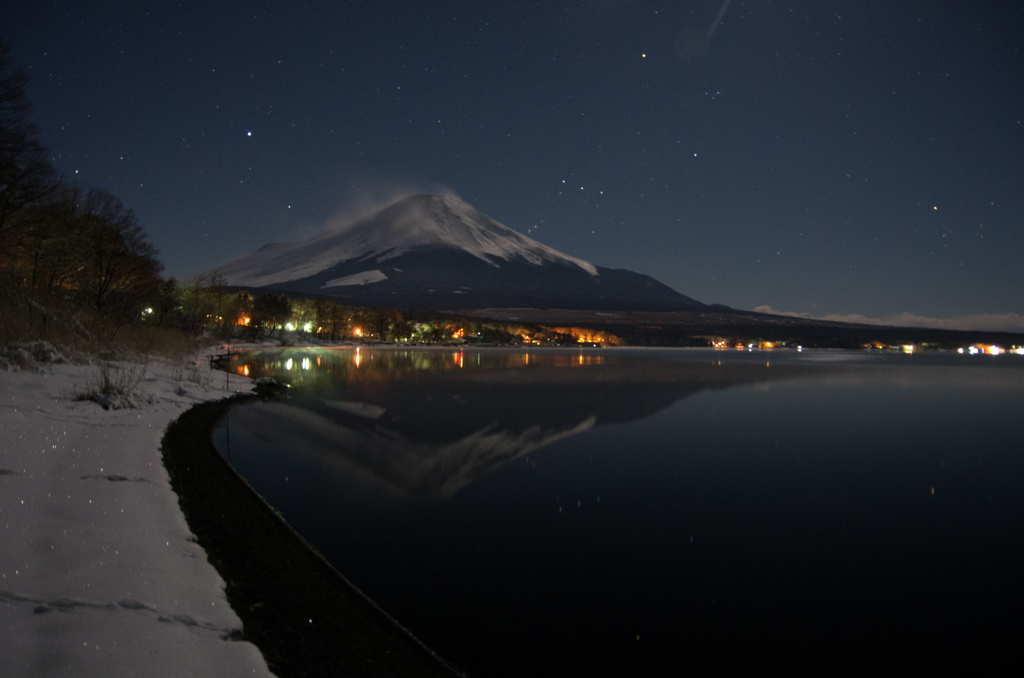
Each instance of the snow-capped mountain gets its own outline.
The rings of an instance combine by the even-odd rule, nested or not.
[[[623,270],[603,268],[562,253],[506,227],[455,196],[411,195],[372,215],[306,241],[272,244],[209,271],[221,275],[229,285],[332,296],[355,303],[425,310],[446,310],[492,307],[653,310],[691,309],[703,305],[646,276]]]

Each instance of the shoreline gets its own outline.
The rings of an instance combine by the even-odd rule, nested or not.
[[[223,579],[228,602],[244,623],[240,639],[254,643],[262,653],[271,671],[281,678],[293,676],[456,676],[464,674],[436,655],[350,583],[272,511],[221,456],[212,443],[211,432],[229,407],[257,396],[238,396],[194,405],[169,424],[161,441],[162,459],[185,519],[211,563]]]

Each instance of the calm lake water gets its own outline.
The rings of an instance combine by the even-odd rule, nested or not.
[[[839,669],[901,661],[913,666],[962,662],[977,668],[1006,657],[1020,659],[1024,624],[1024,357],[796,351],[403,349],[284,349],[247,355],[236,369],[251,376],[270,375],[294,385],[291,399],[235,406],[213,435],[219,449],[260,494],[354,583],[434,650],[475,676],[677,675],[684,670],[722,672],[779,665]]]

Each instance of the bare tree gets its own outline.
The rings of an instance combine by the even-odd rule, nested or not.
[[[78,287],[81,297],[100,313],[108,315],[129,315],[145,298],[156,296],[160,280],[159,275],[163,265],[156,259],[157,251],[146,239],[131,210],[124,207],[119,198],[99,189],[89,189],[85,196],[79,219],[86,248],[86,259],[78,274]]]
[[[77,287],[75,276],[84,264],[84,243],[79,225],[80,216],[79,211],[83,197],[81,189],[60,185],[49,193],[41,205],[23,210],[22,225],[16,240],[11,243],[15,270],[20,272],[24,286],[35,293],[41,292],[50,297],[56,294],[66,295]]]

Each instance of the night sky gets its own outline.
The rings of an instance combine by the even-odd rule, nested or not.
[[[170,274],[182,279],[269,243],[309,237],[333,222],[413,192],[454,192],[487,215],[554,248],[603,266],[643,272],[702,302],[823,317],[864,317],[912,324],[932,318],[979,327],[1024,327],[1024,2],[1014,1],[866,0],[778,0],[363,2],[182,2],[42,0],[7,6],[0,28],[15,61],[31,78],[29,94],[43,139],[64,177],[111,191],[134,211]]]

